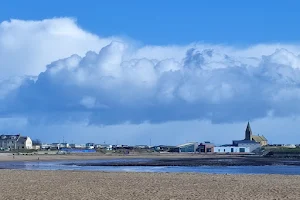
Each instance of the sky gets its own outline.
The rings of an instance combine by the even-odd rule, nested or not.
[[[0,6],[0,132],[13,134],[17,132],[45,142],[56,142],[64,140],[70,142],[83,143],[88,142],[120,144],[179,144],[191,141],[201,142],[209,140],[217,144],[229,143],[233,140],[243,139],[247,121],[251,122],[253,133],[265,135],[271,143],[299,143],[300,113],[300,48],[299,41],[300,29],[297,25],[300,15],[297,11],[300,5],[299,1],[215,1],[151,1],[62,1],[54,0],[47,2],[33,0],[29,2],[11,0],[4,0]]]

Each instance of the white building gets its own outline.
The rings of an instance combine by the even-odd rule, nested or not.
[[[94,149],[95,148],[95,144],[93,143],[86,143],[86,148],[89,149]]]
[[[76,144],[74,143],[69,145],[71,146],[69,147],[74,148],[82,148],[82,149],[86,148],[86,145],[84,144]]]
[[[112,145],[106,144],[97,144],[96,143],[95,148],[100,149],[105,149],[109,151],[113,150],[112,149]]]
[[[4,149],[11,150],[17,150],[28,149],[32,149],[32,139],[31,141],[30,137],[25,136],[22,136],[19,134],[17,135],[1,135],[0,138],[0,148],[4,150]]]
[[[284,147],[291,148],[296,148],[296,145],[292,144],[285,144]]]
[[[51,144],[42,144],[41,147],[41,149],[46,150],[51,148]]]
[[[250,149],[249,147],[245,147],[229,146],[225,146],[223,147],[214,147],[214,152],[217,153],[250,153]]]

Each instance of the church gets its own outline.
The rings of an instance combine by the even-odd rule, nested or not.
[[[254,141],[258,143],[260,143],[261,146],[266,146],[268,143],[267,139],[262,135],[261,136],[259,135],[253,135],[250,125],[250,123],[248,122],[245,133],[245,138],[244,140],[250,141]]]
[[[250,148],[250,152],[252,152],[257,149],[268,144],[268,142],[266,138],[262,135],[263,136],[257,135],[253,135],[250,125],[249,121],[248,123],[245,132],[245,138],[242,140],[233,140],[232,145],[235,146],[244,147],[248,147]]]

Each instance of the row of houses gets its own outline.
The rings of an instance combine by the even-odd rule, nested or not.
[[[51,144],[42,144],[41,147],[42,150],[57,150],[69,148],[70,149],[101,149],[112,150],[113,145],[105,144],[96,144],[92,143],[80,144],[70,143],[72,144],[66,143],[53,143]]]
[[[216,146],[209,142],[205,142],[198,144],[198,142],[191,142],[183,144],[176,146],[170,146],[162,145],[156,146],[138,145],[134,146],[122,145],[98,144],[92,143],[81,144],[57,143],[47,144],[43,144],[39,146],[32,146],[32,140],[27,136],[21,136],[20,134],[14,135],[0,135],[0,149],[5,150],[11,150],[34,149],[50,150],[71,149],[98,149],[113,150],[124,149],[128,150],[143,149],[150,149],[154,151],[161,152],[193,153],[249,153],[253,152],[263,146],[267,145],[268,143],[267,139],[262,135],[254,135],[251,129],[249,121],[245,131],[245,138],[242,140],[233,140],[231,144]]]

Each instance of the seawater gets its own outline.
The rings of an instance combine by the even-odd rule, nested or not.
[[[180,173],[184,172],[193,173],[201,173],[224,174],[272,174],[295,175],[300,175],[300,166],[270,165],[272,166],[198,166],[194,167],[184,166],[123,166],[79,166],[75,164],[84,163],[98,163],[102,162],[106,163],[113,162],[118,162],[118,160],[115,159],[111,160],[93,160],[71,161],[51,161],[31,162],[27,161],[19,162],[0,162],[0,168],[3,169],[35,170],[65,170],[88,171],[94,171],[117,172],[149,172]],[[144,161],[146,160],[139,159],[131,160],[129,159],[125,162],[135,162]]]

